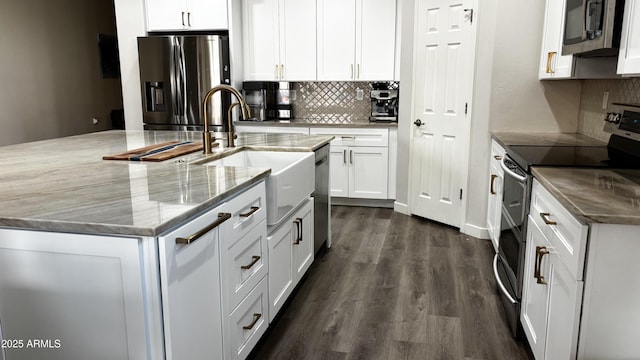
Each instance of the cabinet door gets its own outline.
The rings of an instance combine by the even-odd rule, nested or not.
[[[561,258],[552,253],[550,260],[552,264],[552,276],[550,283],[548,318],[546,341],[546,359],[575,359],[577,351],[578,326],[580,318],[583,282],[575,279],[566,267],[562,265]]]
[[[621,39],[620,51],[618,60],[617,73],[625,75],[640,74],[640,4],[636,1],[626,1]]]
[[[292,246],[295,232],[292,224],[286,221],[282,226],[269,236],[267,237],[268,249],[268,259],[269,317],[269,321],[272,321],[293,290],[294,285],[293,258]]]
[[[279,0],[243,0],[243,30],[244,70],[245,80],[278,80],[280,71],[279,48],[279,27],[278,12]]]
[[[293,252],[294,268],[294,287],[310,267],[314,259],[314,221],[313,223],[314,214],[313,199],[309,199],[301,209],[293,216],[294,230]]]
[[[349,80],[353,80],[355,73],[355,62],[356,0],[318,0],[317,4],[318,14],[318,65],[318,80],[332,81]]]
[[[147,31],[174,30],[185,30],[187,23],[187,12],[185,0],[146,0],[147,26]]]
[[[380,147],[349,147],[347,159],[349,163],[349,196],[357,198],[382,199],[387,199],[388,173],[388,148]]]
[[[167,359],[193,359],[209,353],[212,358],[222,358],[222,317],[219,261],[218,227],[212,229],[188,245],[178,244],[176,238],[187,238],[221,219],[217,210],[213,210],[174,231],[159,238],[160,273],[163,304],[164,325]]]
[[[500,168],[496,167],[495,163],[490,163],[490,183],[488,200],[487,223],[489,234],[496,252],[498,252],[499,238],[501,230],[502,191],[503,181],[503,174]]]
[[[316,63],[317,59],[316,52],[316,0],[280,0],[280,18],[280,79],[288,81],[316,81]]]
[[[331,145],[330,150],[330,196],[337,197],[349,197],[349,165],[347,155],[348,157],[348,147],[342,146]]]
[[[573,55],[561,56],[562,42],[562,35],[564,31],[564,10],[566,1],[562,0],[547,0],[546,4],[545,21],[544,25],[540,64],[539,75],[539,79],[559,79],[572,77],[573,73]]]
[[[356,15],[356,61],[355,80],[370,81],[393,80],[394,70],[396,23],[396,0],[358,0]]]
[[[190,30],[209,30],[228,29],[227,2],[226,0],[187,0],[187,8],[188,12],[187,17],[187,24]]]
[[[552,280],[552,268],[549,262],[550,258],[548,254],[543,256],[540,266],[537,263],[541,251],[548,250],[549,246],[543,233],[533,221],[529,218],[525,256],[522,303],[521,310],[521,321],[523,328],[528,340],[533,354],[536,359],[544,359],[547,324],[548,302],[549,284]],[[535,270],[539,267],[540,275],[544,278],[545,284],[538,283]]]

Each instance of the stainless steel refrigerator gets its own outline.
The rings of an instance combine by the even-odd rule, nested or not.
[[[220,84],[231,84],[228,35],[170,35],[160,36],[139,37],[138,41],[144,128],[152,130],[203,130],[203,111],[202,102],[206,93],[213,87]],[[214,131],[226,131],[227,111],[231,102],[231,96],[225,92],[217,92],[211,100],[208,117]]]

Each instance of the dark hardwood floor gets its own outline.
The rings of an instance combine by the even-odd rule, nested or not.
[[[397,213],[390,209],[334,206],[332,210],[332,230],[333,246],[315,261],[300,287],[251,356],[255,359],[384,359],[528,359],[526,345],[512,338],[505,321],[492,270],[493,249],[491,243],[461,234],[455,229],[430,221]]]

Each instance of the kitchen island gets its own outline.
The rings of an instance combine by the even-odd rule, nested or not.
[[[236,358],[247,353],[268,325],[268,314],[254,319],[253,307],[267,308],[266,279],[267,269],[264,179],[270,174],[269,168],[225,167],[194,165],[204,155],[194,154],[158,163],[101,160],[103,156],[173,140],[200,141],[200,132],[109,131],[3,147],[0,152],[0,336],[3,345],[0,354],[9,359],[71,359],[75,358],[118,359],[198,358],[206,355],[215,358]],[[308,152],[327,144],[332,137],[279,134],[239,134],[237,149],[218,148],[212,156],[239,149]],[[243,244],[259,253],[258,260],[244,264],[241,272],[226,271],[227,259],[244,261],[234,247],[223,246],[222,241]],[[234,335],[233,321],[252,326],[238,337]],[[227,221],[225,225],[205,232],[199,230]],[[236,274],[241,284],[234,287]]]

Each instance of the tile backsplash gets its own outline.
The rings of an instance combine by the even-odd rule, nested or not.
[[[306,121],[328,123],[368,123],[371,112],[371,104],[370,93],[376,83],[391,89],[398,89],[399,82],[378,83],[366,82],[295,82],[292,87],[295,92],[295,99],[292,105],[295,119],[305,119]],[[359,89],[363,92],[363,100],[358,100],[356,95]]]
[[[609,140],[609,134],[601,130],[604,124],[603,120],[607,111],[602,109],[603,95],[605,91],[609,91],[609,105],[614,102],[617,103],[640,104],[640,78],[632,78],[628,79],[600,80],[583,80],[582,92],[577,132],[592,137],[605,141]]]

